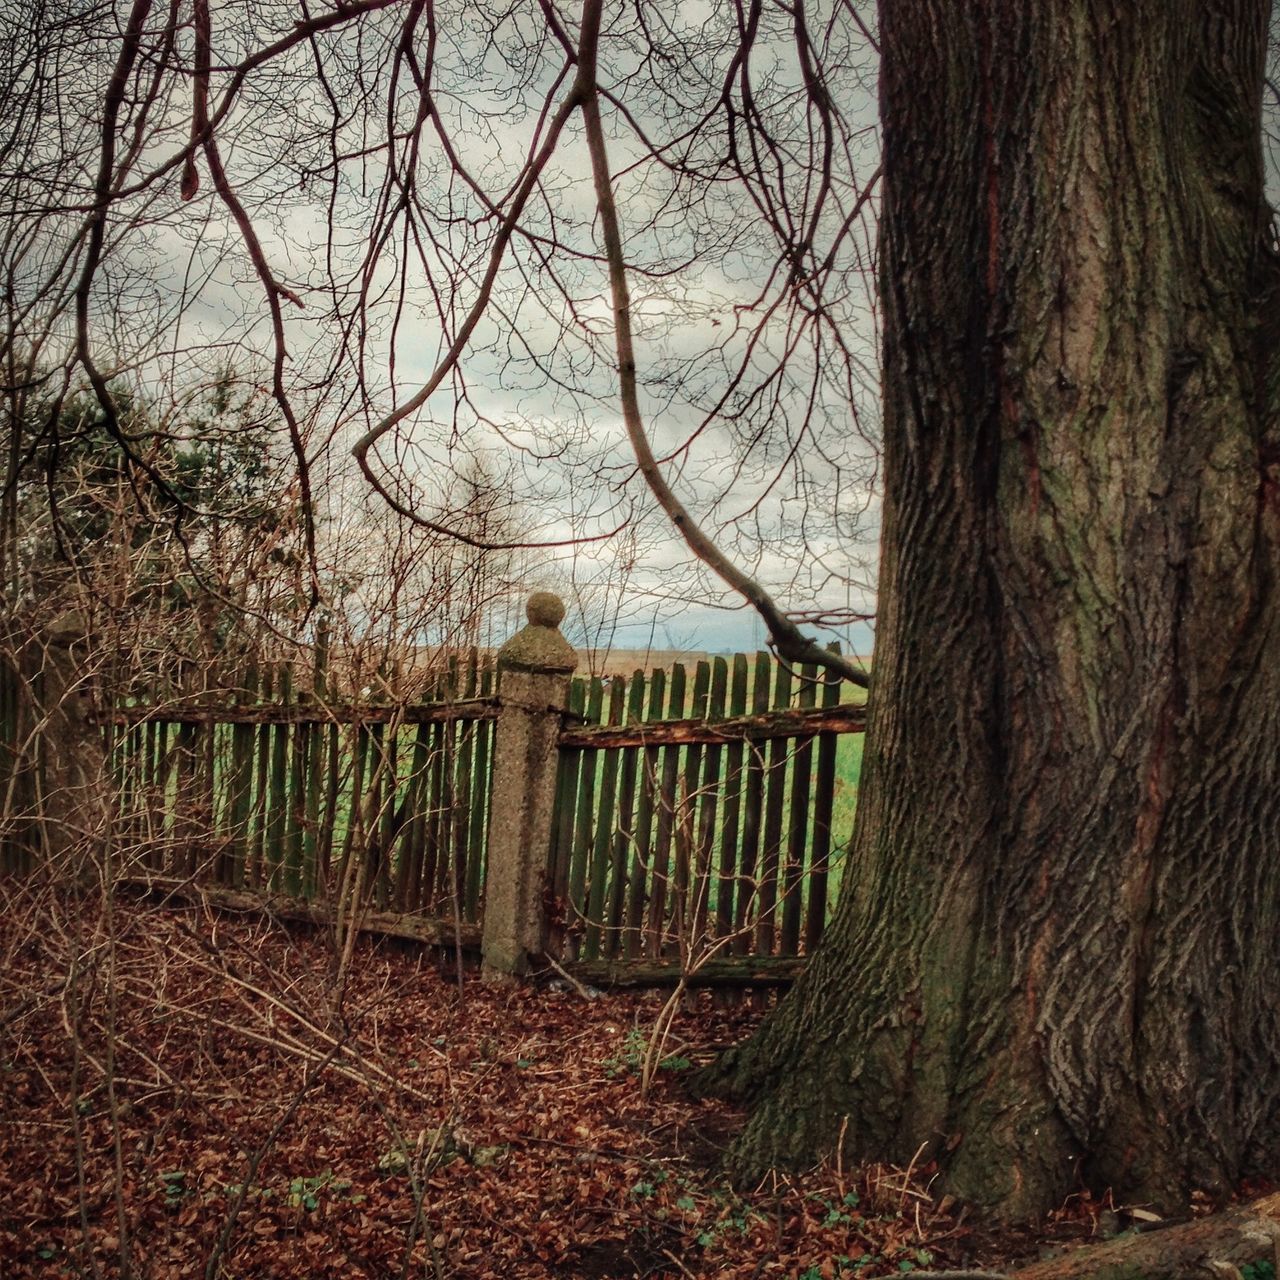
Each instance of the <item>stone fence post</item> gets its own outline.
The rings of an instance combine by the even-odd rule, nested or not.
[[[529,958],[543,952],[546,942],[544,888],[551,840],[558,758],[557,743],[577,654],[558,629],[566,610],[559,597],[546,591],[532,594],[527,605],[528,624],[502,647],[498,655],[498,688],[500,703],[496,732],[487,855],[482,947],[484,977],[498,979],[527,972]]]

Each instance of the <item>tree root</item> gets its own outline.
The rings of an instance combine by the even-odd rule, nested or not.
[[[1060,1257],[1042,1261],[1012,1273],[1008,1280],[1244,1280],[1241,1268],[1269,1261],[1280,1276],[1280,1194],[1273,1194],[1226,1212],[1161,1229],[1123,1235],[1103,1244],[1082,1248]]]

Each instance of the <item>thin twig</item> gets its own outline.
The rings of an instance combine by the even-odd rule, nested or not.
[[[599,993],[593,991],[585,986],[571,974],[562,967],[550,953],[544,952],[543,957],[554,971],[567,983],[572,987],[581,998],[589,1002],[598,998]]]

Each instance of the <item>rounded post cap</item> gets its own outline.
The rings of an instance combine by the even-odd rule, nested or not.
[[[88,625],[84,615],[78,610],[72,609],[58,615],[46,625],[45,634],[49,641],[56,644],[69,645],[84,639],[88,633]]]
[[[565,606],[560,597],[551,592],[537,591],[529,597],[526,607],[528,624],[502,646],[498,654],[499,666],[557,673],[570,672],[577,667],[577,653],[558,629],[565,615]]]
[[[545,591],[536,591],[529,596],[526,606],[526,614],[529,625],[558,628],[566,613],[566,608],[561,598],[553,592]]]

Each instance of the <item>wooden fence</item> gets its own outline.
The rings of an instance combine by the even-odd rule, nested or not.
[[[440,675],[425,689],[427,700],[403,705],[362,705],[325,701],[323,686],[303,701],[293,698],[291,673],[284,666],[261,678],[258,701],[119,708],[108,717],[108,755],[119,800],[118,845],[136,850],[139,863],[148,872],[313,900],[364,888],[377,909],[476,922],[481,907],[493,730],[497,709],[493,668],[472,658]]]
[[[655,965],[684,972],[714,955],[718,964],[805,956],[821,938],[838,888],[838,854],[849,831],[833,829],[836,797],[853,783],[852,761],[841,762],[841,737],[863,729],[863,707],[841,698],[851,688],[809,666],[794,669],[762,652],[616,677],[574,679],[559,732],[554,804],[546,837],[546,921],[551,955],[583,966]],[[478,942],[483,915],[494,757],[501,705],[494,667],[473,654],[437,674],[410,702],[373,705],[330,694],[322,665],[306,673],[279,663],[252,678],[233,700],[209,691],[96,713],[111,790],[111,847],[120,873],[320,904],[364,900],[377,912],[422,920],[424,934]],[[9,665],[0,670],[0,782],[5,784],[4,860],[10,870],[29,870],[41,860],[32,795],[41,791],[41,753],[31,708],[38,685]]]
[[[33,708],[42,702],[42,673],[34,665],[25,673],[20,670],[20,657],[15,646],[6,643],[0,653],[0,817],[0,867],[26,873],[38,866],[41,843],[38,818],[41,777],[40,743]]]
[[[837,736],[863,729],[863,707],[840,701],[842,684],[809,666],[793,669],[763,653],[697,662],[691,683],[683,665],[623,679],[575,681],[570,696],[571,724],[563,731],[550,876],[565,954],[581,960],[675,957],[687,963],[713,951],[728,956],[797,956],[813,949],[823,932],[832,903],[833,805],[837,789]]]

